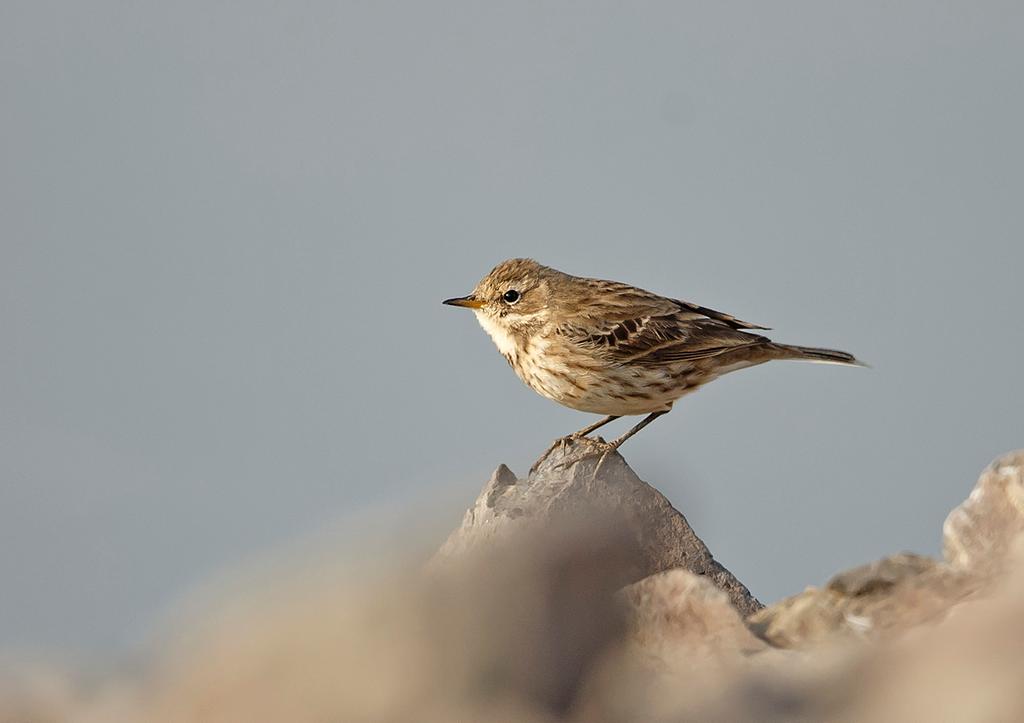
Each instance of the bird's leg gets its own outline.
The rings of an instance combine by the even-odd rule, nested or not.
[[[627,432],[611,442],[591,441],[591,448],[578,455],[559,463],[557,467],[567,467],[593,455],[600,454],[600,458],[592,474],[596,476],[607,456],[612,452],[616,450],[628,439],[659,417],[671,410],[666,410],[651,413]]]
[[[578,440],[605,425],[619,418],[621,415],[610,415],[584,428],[565,437],[561,437],[555,440],[531,467],[531,472],[535,471],[542,461],[546,459],[556,448],[563,446],[569,442]]]
[[[627,440],[659,417],[667,413],[670,410],[664,410],[651,413],[628,431],[616,439],[609,443],[610,450],[615,450]]]
[[[670,410],[664,410],[651,413],[628,431],[608,444],[602,454],[594,470],[594,478],[596,476],[606,458],[611,452],[615,451],[627,440],[659,417],[667,413]]]
[[[565,439],[571,439],[575,440],[584,437],[594,431],[607,424],[620,418],[621,415],[609,415],[595,423],[575,432]]]

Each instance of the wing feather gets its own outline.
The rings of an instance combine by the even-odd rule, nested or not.
[[[733,316],[691,303],[663,297],[622,284],[622,288],[611,288],[598,302],[583,305],[575,317],[559,329],[559,333],[575,343],[614,362],[656,366],[669,363],[707,358],[740,348],[769,342],[768,338],[743,330],[767,328],[741,321]]]

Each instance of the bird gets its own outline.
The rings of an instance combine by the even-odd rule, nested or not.
[[[640,422],[611,442],[598,441],[605,453],[616,449],[656,419],[670,411],[678,399],[725,374],[774,360],[798,360],[866,367],[854,355],[838,350],[777,343],[759,333],[770,328],[743,321],[723,312],[616,281],[573,276],[527,258],[513,258],[497,264],[468,295],[444,300],[443,304],[470,309],[519,378],[538,394],[578,411],[603,415],[602,419],[556,441],[540,459],[544,459],[558,443],[579,440],[622,416],[646,415]]]

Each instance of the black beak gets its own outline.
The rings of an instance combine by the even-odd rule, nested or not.
[[[472,294],[467,296],[451,298],[443,301],[442,304],[474,309],[478,309],[483,306],[483,302],[479,301]]]

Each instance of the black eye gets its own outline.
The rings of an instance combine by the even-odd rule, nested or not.
[[[510,289],[504,293],[502,298],[509,304],[514,304],[519,301],[521,296],[519,292],[513,289]]]

